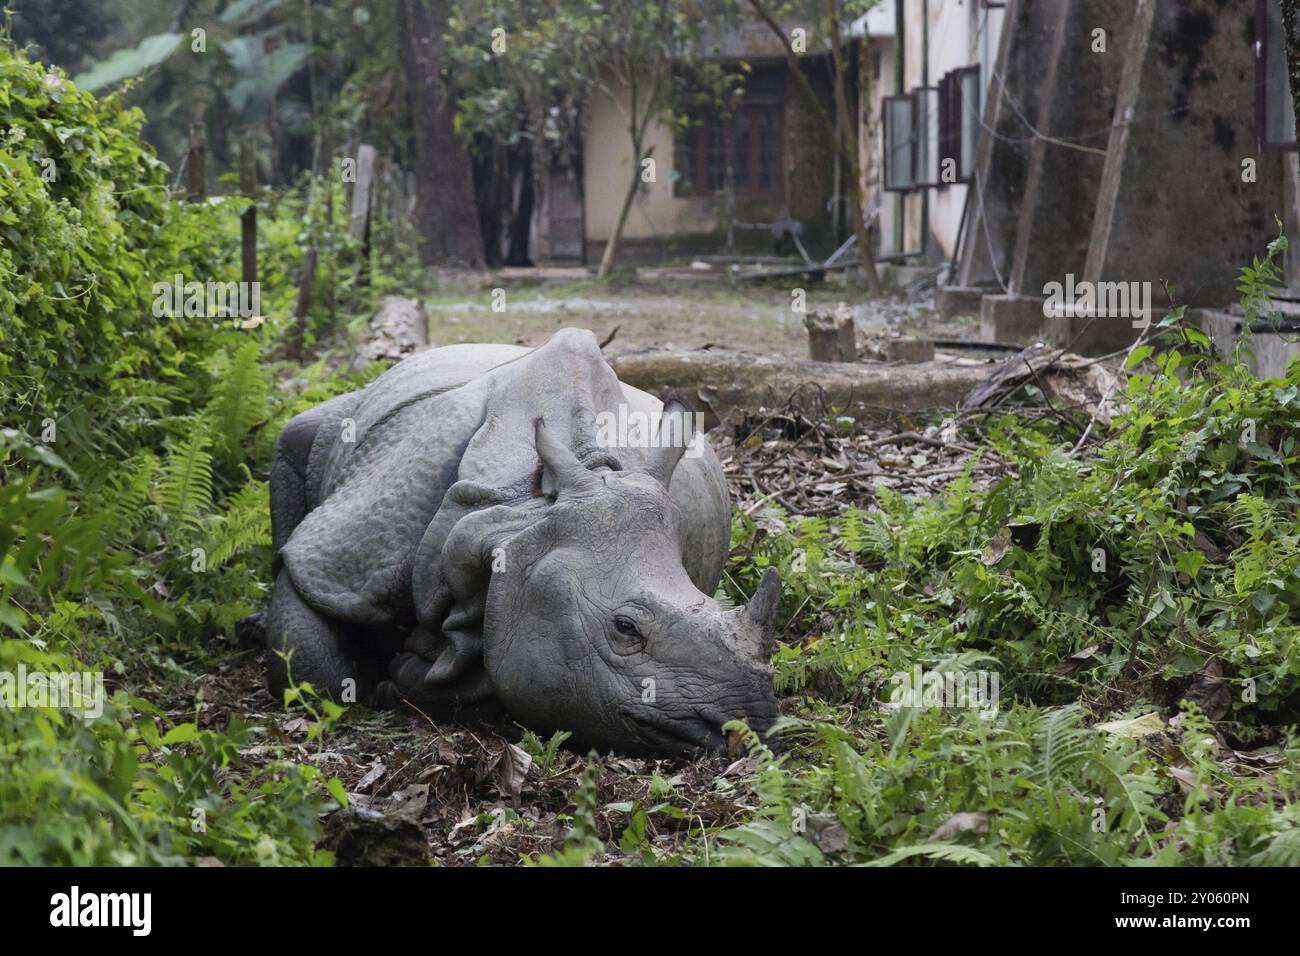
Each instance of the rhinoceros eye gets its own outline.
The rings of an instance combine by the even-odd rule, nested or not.
[[[630,618],[623,615],[616,615],[613,620],[614,629],[619,636],[620,650],[628,652],[639,650],[644,646],[645,640],[636,623]]]

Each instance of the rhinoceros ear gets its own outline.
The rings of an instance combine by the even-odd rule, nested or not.
[[[770,656],[771,647],[774,642],[781,590],[779,580],[779,574],[776,568],[770,566],[764,574],[758,587],[743,610],[744,615],[758,628],[762,636],[764,656]]]
[[[672,475],[687,446],[696,438],[694,413],[687,397],[681,393],[675,393],[668,398],[663,407],[658,435],[647,462],[646,471],[660,482],[665,488],[669,487]]]
[[[546,428],[543,418],[538,417],[534,422],[536,448],[543,466],[554,478],[557,497],[579,496],[599,491],[603,486],[601,480],[583,465],[572,451]]]

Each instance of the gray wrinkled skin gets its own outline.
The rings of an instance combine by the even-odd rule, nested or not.
[[[498,345],[461,345],[430,350],[405,359],[360,392],[340,396],[292,420],[278,440],[270,483],[276,583],[266,620],[269,683],[274,691],[286,685],[285,652],[293,678],[334,696],[392,706],[407,702],[434,716],[469,720],[509,718],[543,735],[567,729],[578,746],[648,754],[680,754],[723,747],[722,723],[737,717],[762,730],[776,717],[769,658],[780,588],[772,569],[747,607],[726,611],[713,600],[729,542],[729,502],[720,464],[700,435],[701,454],[683,455],[683,447],[599,447],[595,425],[600,411],[659,411],[658,399],[618,382],[589,332],[566,328],[537,350]],[[671,401],[665,412],[686,411]]]

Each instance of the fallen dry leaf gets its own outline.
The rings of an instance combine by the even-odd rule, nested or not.
[[[365,791],[372,787],[385,772],[387,767],[381,762],[377,762],[363,777],[356,785],[354,789],[358,792]]]
[[[848,848],[850,840],[848,832],[836,814],[827,814],[814,814],[807,817],[807,833],[812,842],[824,853],[833,853],[842,852]]]
[[[494,781],[501,793],[517,801],[520,796],[524,782],[532,764],[532,757],[521,748],[509,742],[505,742],[505,747],[498,762],[494,776]]]
[[[1011,535],[1009,529],[1004,529],[992,539],[981,558],[982,563],[987,566],[993,566],[999,563],[1005,556],[1011,545]]]

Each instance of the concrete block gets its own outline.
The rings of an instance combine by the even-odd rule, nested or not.
[[[1044,318],[1043,311],[1044,299],[1039,297],[1008,295],[986,295],[981,299],[980,320],[980,338],[984,341],[1011,344],[1028,345],[1043,338]]]
[[[874,361],[909,364],[915,364],[934,361],[935,349],[933,341],[928,339],[908,336],[888,336],[871,339],[867,342],[863,354],[864,358]]]
[[[1242,357],[1254,373],[1262,378],[1276,378],[1284,376],[1288,365],[1293,357],[1300,354],[1300,333],[1253,331]],[[1231,355],[1243,330],[1243,317],[1227,311],[1206,309],[1189,311],[1189,317],[1210,337],[1216,352],[1225,357]]]
[[[936,308],[941,318],[947,320],[963,315],[979,316],[981,311],[981,300],[983,296],[991,294],[992,290],[985,286],[940,286],[936,291],[935,302]]]

